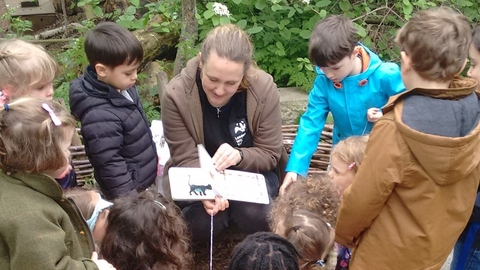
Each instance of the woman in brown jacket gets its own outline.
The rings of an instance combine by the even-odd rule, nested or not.
[[[217,170],[221,171],[228,168],[258,173],[265,175],[268,191],[271,198],[278,194],[279,183],[276,171],[281,159],[286,159],[282,144],[281,121],[278,90],[270,75],[256,68],[252,60],[253,48],[248,36],[244,31],[233,25],[224,25],[217,27],[210,32],[203,43],[201,53],[196,57],[188,61],[187,66],[168,85],[162,97],[162,117],[165,136],[172,156],[165,166],[163,184],[166,196],[170,198],[170,189],[168,173],[169,167],[200,167],[196,144],[203,144],[213,158]],[[214,235],[220,233],[232,221],[246,233],[251,233],[268,229],[267,217],[271,206],[267,205],[232,201],[217,197],[214,201],[207,200],[194,202],[177,202],[192,231],[192,240],[196,242],[208,239],[210,234],[210,214],[214,213]]]

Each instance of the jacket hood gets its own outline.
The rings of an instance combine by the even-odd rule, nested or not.
[[[78,119],[82,119],[83,115],[92,108],[96,108],[104,104],[112,103],[115,106],[130,106],[133,104],[126,99],[115,89],[109,85],[97,79],[97,75],[90,65],[86,67],[85,73],[70,83],[70,89],[69,98],[71,113]],[[136,92],[135,86],[134,86],[127,90],[135,103],[138,102]]]
[[[362,44],[363,43],[358,43],[358,45],[362,47],[367,53],[370,57],[369,65],[368,66],[365,71],[359,74],[351,76],[347,76],[344,80],[360,80],[367,79],[375,72],[377,68],[379,68],[382,63],[381,59],[367,47]],[[318,75],[325,75],[323,71],[317,66],[315,68]]]
[[[442,121],[446,126],[446,130],[455,129],[464,124],[465,117],[469,117],[474,120],[466,127],[469,131],[465,136],[441,136],[419,131],[406,124],[402,118],[405,102],[400,100],[399,105],[394,107],[395,121],[400,133],[408,146],[412,154],[428,176],[439,185],[447,185],[455,183],[462,180],[474,170],[477,170],[480,159],[480,133],[479,116],[480,108],[479,104],[480,94],[475,92],[476,85],[476,81],[464,78],[452,81],[449,89],[438,90],[420,89],[415,89],[405,92],[402,96],[407,96],[413,92],[417,92],[420,97],[435,97],[455,101],[463,98],[470,97],[476,99],[470,106],[465,106],[454,115],[434,115],[442,120],[449,119],[453,119],[455,123],[448,121]],[[449,109],[445,107],[445,112]],[[431,108],[425,108],[426,111]]]

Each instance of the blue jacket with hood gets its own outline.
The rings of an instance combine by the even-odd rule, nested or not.
[[[289,159],[286,170],[288,172],[294,172],[303,176],[307,175],[311,157],[315,151],[328,114],[331,111],[334,120],[333,139],[333,145],[350,136],[369,134],[374,124],[367,120],[367,110],[371,108],[380,108],[385,105],[389,97],[400,93],[405,90],[401,77],[399,66],[394,63],[386,63],[381,61],[379,57],[366,47],[359,43],[370,57],[368,68],[362,73],[346,77],[341,83],[341,88],[337,89],[320,68],[316,67],[317,76],[309,95],[307,110],[301,117],[298,130]]]

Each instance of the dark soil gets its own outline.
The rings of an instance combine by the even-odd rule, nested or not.
[[[246,235],[242,233],[234,226],[230,226],[217,238],[219,239],[214,239],[213,256],[213,261],[212,265],[214,270],[223,270],[227,268],[229,262],[229,258],[235,246],[244,239]],[[200,270],[204,270],[209,269],[210,255],[210,243],[203,243],[192,246],[194,254],[194,267],[191,269]]]

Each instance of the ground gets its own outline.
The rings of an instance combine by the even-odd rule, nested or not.
[[[213,255],[213,261],[212,265],[214,270],[223,270],[227,268],[229,260],[230,255],[234,249],[235,245],[242,241],[245,237],[245,235],[239,232],[239,230],[235,227],[230,227],[225,230],[222,237],[221,235],[218,239],[214,240]],[[192,269],[198,270],[202,270],[209,269],[210,255],[210,243],[203,243],[201,244],[195,245],[192,247],[194,254],[194,266]]]

